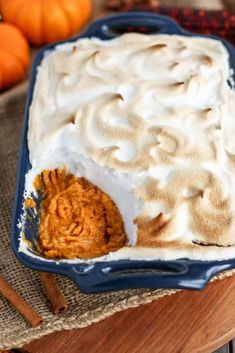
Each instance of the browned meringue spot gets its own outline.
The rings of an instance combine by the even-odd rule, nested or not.
[[[204,63],[209,66],[213,66],[213,61],[211,57],[207,55],[204,55],[203,58],[202,57]]]
[[[96,49],[98,50],[96,50],[90,55],[89,59],[95,58],[100,52],[100,50]]]
[[[171,223],[170,225],[171,220],[170,216],[162,213],[161,213],[152,219],[147,220],[141,219],[136,219],[135,223],[138,225],[138,232],[137,245],[140,246],[146,246],[144,245],[152,246],[156,246],[158,241],[160,241],[161,242],[164,237],[170,230]]]
[[[65,123],[70,123],[74,125],[75,125],[76,121],[76,114],[71,114],[73,115],[70,115],[67,122]]]
[[[199,246],[209,247],[213,246],[220,247],[230,247],[235,245],[235,244],[223,245],[217,243],[213,243],[197,240],[193,240],[192,243]]]
[[[136,53],[147,52],[154,53],[159,51],[162,50],[162,49],[167,47],[167,44],[160,43],[156,43],[158,44],[154,44],[143,48],[138,49],[136,52]]]
[[[176,61],[172,63],[171,66],[172,69],[176,68],[180,63]]]
[[[39,243],[44,255],[49,258],[68,258],[66,259],[79,258],[86,259],[101,256],[117,250],[125,245],[126,241],[126,235],[122,218],[116,206],[109,196],[83,178],[77,178],[63,170],[54,169],[56,170],[44,170],[36,179],[35,183],[43,193],[43,200],[41,203],[39,229]]]
[[[157,51],[155,50],[160,50],[167,47],[167,44],[163,44],[160,43],[152,45],[146,49],[151,50]]]
[[[183,86],[184,86],[185,82],[181,81],[183,82],[176,82],[171,85],[172,88],[179,88]]]

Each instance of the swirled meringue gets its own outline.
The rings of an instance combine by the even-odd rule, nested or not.
[[[230,77],[229,56],[224,46],[217,40],[199,37],[187,37],[175,35],[146,35],[130,33],[108,41],[92,38],[58,46],[56,50],[45,57],[39,68],[30,111],[28,141],[33,175],[40,170],[64,166],[77,176],[83,176],[109,194],[117,205],[124,219],[129,246],[110,255],[106,259],[132,258],[151,259],[155,258],[170,259],[181,257],[200,259],[218,259],[235,256],[235,181],[234,172],[235,144],[234,140],[235,122],[233,115],[235,108],[235,94],[228,83]],[[26,189],[32,190],[32,183],[27,183]]]

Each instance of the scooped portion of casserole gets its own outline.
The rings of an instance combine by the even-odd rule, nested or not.
[[[126,244],[126,237],[122,218],[117,208],[111,199],[103,192],[83,178],[77,178],[63,170],[44,170],[36,179],[36,188],[44,193],[40,211],[39,236],[39,244],[45,256],[49,258],[80,258],[84,259],[97,257],[118,249],[122,247]]]
[[[81,200],[80,210],[83,214],[88,209],[81,207],[88,190],[98,190],[99,198],[93,204],[98,214],[99,208],[105,207],[102,200],[108,197],[115,222],[109,225],[119,246],[102,247],[92,255],[88,253],[85,257],[96,257],[110,253],[104,258],[109,260],[125,258],[138,259],[174,259],[184,257],[194,259],[220,259],[235,256],[235,244],[235,95],[232,85],[228,51],[220,41],[208,38],[173,35],[147,35],[131,33],[106,41],[95,38],[84,38],[72,43],[59,45],[56,50],[45,57],[39,68],[30,112],[28,142],[32,166],[25,189],[29,194],[33,189],[33,179],[45,170],[66,169],[73,181],[78,180],[76,190],[72,190]],[[94,217],[92,225],[103,228],[103,220]],[[71,211],[66,211],[64,216],[66,223]],[[81,186],[85,191],[78,196]],[[73,258],[78,253],[74,247]],[[65,250],[60,257],[67,257]],[[45,232],[49,231],[45,222]],[[128,238],[125,245],[125,232]],[[78,231],[78,243],[81,235]]]

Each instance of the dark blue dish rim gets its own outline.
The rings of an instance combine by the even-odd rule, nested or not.
[[[56,273],[64,275],[72,279],[83,292],[90,293],[136,288],[163,288],[186,289],[202,289],[215,274],[226,270],[235,268],[235,258],[221,261],[197,261],[186,259],[181,259],[173,261],[142,261],[124,260],[108,262],[84,263],[77,264],[58,261],[47,261],[32,257],[24,253],[18,251],[19,247],[20,230],[17,226],[18,221],[22,212],[23,198],[25,179],[25,175],[30,168],[29,155],[27,140],[29,109],[32,99],[37,72],[37,68],[44,57],[48,52],[53,50],[59,44],[76,41],[77,39],[87,37],[97,37],[104,40],[112,39],[117,36],[117,31],[124,27],[125,28],[129,27],[138,28],[142,27],[147,28],[149,33],[176,34],[187,36],[198,36],[198,34],[191,33],[184,30],[173,20],[168,17],[145,12],[130,12],[107,17],[92,23],[84,33],[71,39],[50,45],[40,50],[35,59],[32,66],[28,94],[26,104],[21,141],[20,156],[14,204],[11,232],[12,247],[15,255],[24,265],[35,270]],[[230,67],[235,69],[235,49],[227,41],[213,36],[208,36],[220,40],[224,44],[228,51],[230,56]]]

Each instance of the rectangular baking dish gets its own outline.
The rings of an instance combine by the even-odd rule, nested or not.
[[[62,274],[72,279],[83,292],[90,293],[135,288],[166,288],[189,289],[202,289],[215,274],[235,267],[235,258],[221,261],[194,261],[187,259],[181,259],[173,261],[142,261],[124,260],[108,262],[98,262],[80,263],[45,259],[41,255],[29,254],[19,251],[20,239],[20,230],[17,225],[21,217],[24,200],[25,175],[31,167],[29,160],[29,154],[27,140],[29,110],[32,100],[38,67],[45,55],[54,50],[59,43],[55,43],[44,48],[37,54],[32,67],[29,88],[25,111],[20,152],[20,159],[19,163],[14,205],[11,234],[12,246],[15,255],[24,265],[36,270]],[[142,32],[149,34],[177,34],[185,36],[196,36],[196,34],[184,31],[176,22],[167,17],[144,12],[131,12],[104,18],[95,22],[81,35],[65,42],[72,42],[85,37],[97,37],[104,40],[108,40],[128,31]],[[33,244],[37,238],[38,218],[26,217],[25,238]],[[221,40],[229,52],[231,69],[235,69],[235,50],[228,42],[215,37],[215,39]]]

